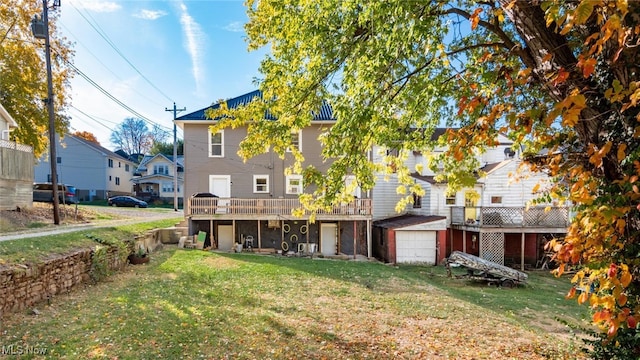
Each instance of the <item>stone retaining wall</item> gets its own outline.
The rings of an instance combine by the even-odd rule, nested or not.
[[[0,318],[5,313],[18,311],[26,309],[57,294],[69,292],[72,288],[91,280],[92,258],[95,249],[86,248],[62,255],[55,256],[37,264],[32,264],[5,266],[0,266]],[[126,261],[121,262],[117,253],[117,248],[113,247],[108,250],[107,257],[107,262],[109,270],[117,270],[126,265]]]

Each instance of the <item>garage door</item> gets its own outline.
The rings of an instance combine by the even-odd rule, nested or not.
[[[436,260],[436,231],[419,231],[414,230],[410,231],[396,231],[396,263],[418,263],[435,264]]]

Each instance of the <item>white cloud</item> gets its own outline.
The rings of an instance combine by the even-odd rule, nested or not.
[[[239,21],[235,21],[235,22],[230,23],[225,26],[224,29],[231,32],[244,32],[244,23],[243,23]]]
[[[72,4],[78,8],[83,8],[91,11],[98,12],[113,12],[117,11],[121,9],[121,5],[117,3],[112,1],[94,0],[74,0]]]
[[[151,10],[143,9],[138,12],[133,14],[134,17],[147,20],[155,20],[159,18],[167,15],[167,12],[160,10]]]
[[[202,53],[204,34],[200,26],[188,12],[187,6],[183,3],[180,3],[180,7],[181,13],[180,20],[184,37],[183,47],[184,46],[191,59],[193,76],[196,84],[196,90],[199,91],[204,80],[204,71],[202,65],[203,54]]]

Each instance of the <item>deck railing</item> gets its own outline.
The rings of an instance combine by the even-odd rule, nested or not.
[[[482,226],[495,227],[567,227],[570,222],[570,217],[569,208],[565,207],[545,207],[542,206],[538,207],[451,207],[451,224],[456,225]]]
[[[297,199],[252,199],[230,198],[204,198],[189,198],[187,204],[187,215],[219,215],[223,214],[254,215],[277,215],[288,216],[292,215],[292,211],[301,207],[301,202]],[[322,210],[317,212],[318,215],[355,215],[368,216],[372,215],[371,199],[356,199],[342,205],[335,206],[328,210]],[[305,216],[310,214],[305,211]]]

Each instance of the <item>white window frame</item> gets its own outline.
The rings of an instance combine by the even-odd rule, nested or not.
[[[156,175],[169,175],[169,165],[162,163],[157,163],[159,164],[154,164],[153,170],[153,174]]]
[[[296,131],[292,131],[291,134],[292,145],[295,145],[294,138],[297,132],[297,147],[299,152],[302,152],[302,130],[298,130],[296,133]],[[286,151],[288,152],[292,152],[290,146]]]
[[[253,192],[256,193],[269,193],[269,175],[253,175]],[[265,180],[265,184],[258,184],[258,180]],[[259,186],[263,186],[266,188],[262,190],[259,190]]]
[[[445,198],[445,205],[448,206],[455,206],[457,203],[457,194],[452,194],[454,195],[446,195]],[[453,203],[449,203],[449,200],[453,200]]]
[[[286,188],[285,190],[286,194],[302,194],[303,190],[303,180],[302,175],[298,175],[296,174],[294,175],[287,175],[286,178]],[[294,186],[293,182],[298,182],[298,184]]]
[[[215,134],[209,131],[208,132],[208,156],[211,157],[220,158],[224,157],[224,130],[221,130],[216,133]],[[220,143],[215,145],[212,141],[213,136],[219,134],[220,134]],[[220,146],[220,154],[213,154],[212,149],[212,145]]]

